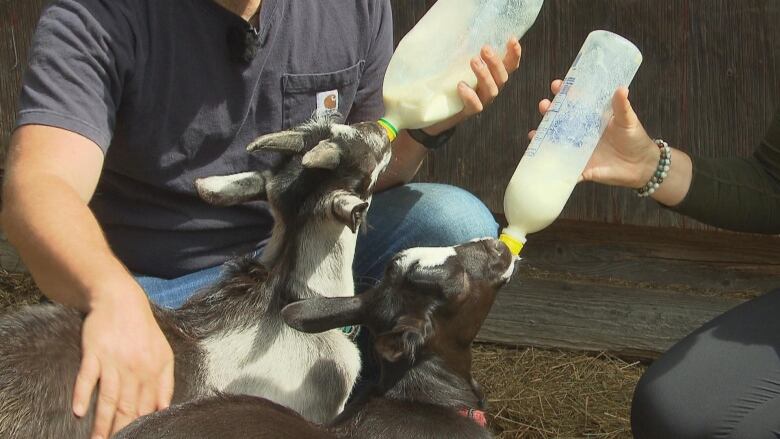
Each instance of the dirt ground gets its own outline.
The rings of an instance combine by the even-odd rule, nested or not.
[[[629,411],[632,391],[644,369],[643,365],[626,362],[608,355],[572,352],[565,352],[522,347],[508,347],[477,343],[474,347],[474,376],[482,385],[488,398],[488,418],[492,429],[501,439],[516,438],[541,439],[564,438],[596,438],[605,439],[630,438]],[[29,277],[21,274],[13,274],[0,270],[0,314],[40,300],[39,292]]]

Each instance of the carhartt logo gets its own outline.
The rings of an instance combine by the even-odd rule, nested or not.
[[[324,106],[329,109],[333,109],[337,108],[337,96],[334,94],[332,94],[327,96],[324,102]]]
[[[332,91],[321,92],[317,94],[317,110],[320,111],[325,110],[334,111],[338,111],[338,101],[339,97],[338,90],[330,90]]]

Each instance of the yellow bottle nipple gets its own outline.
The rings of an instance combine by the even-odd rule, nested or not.
[[[505,233],[502,233],[499,239],[509,248],[513,255],[518,256],[524,247],[524,243]]]

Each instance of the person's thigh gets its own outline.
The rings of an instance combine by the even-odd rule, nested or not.
[[[414,247],[431,247],[457,245],[477,238],[497,236],[498,226],[489,210],[478,198],[466,191],[453,186],[428,183],[415,183],[394,188],[375,195],[367,216],[367,232],[358,236],[354,268],[359,290],[369,286],[379,280],[388,261],[399,251]]]
[[[136,275],[135,279],[145,291],[150,300],[158,306],[172,308],[178,308],[190,297],[204,288],[216,282],[220,277],[224,269],[224,265],[220,265],[185,275],[181,277],[172,279],[165,279],[141,275]]]
[[[213,285],[226,273],[230,260],[224,264],[204,269],[174,279],[164,279],[135,273],[134,277],[146,293],[150,300],[158,306],[170,308],[179,308],[193,295],[204,289]],[[252,258],[258,258],[266,246],[262,245],[256,250],[245,256]]]
[[[696,438],[739,439],[780,438],[780,317],[780,289],[741,305],[715,319],[684,339],[651,365],[640,381],[635,392],[632,410],[632,428],[636,439],[691,439]]]

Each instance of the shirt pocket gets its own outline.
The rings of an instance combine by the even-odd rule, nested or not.
[[[318,109],[318,100],[321,100],[321,108],[338,111],[346,119],[354,103],[365,61],[362,60],[356,64],[345,69],[329,73],[297,74],[283,74],[282,78],[283,94],[283,129],[287,129],[308,121]]]

